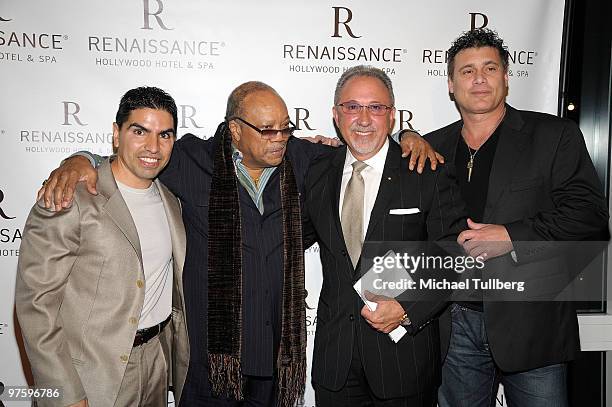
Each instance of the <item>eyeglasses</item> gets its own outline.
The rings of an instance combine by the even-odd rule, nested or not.
[[[233,120],[237,120],[243,123],[260,134],[261,138],[264,139],[269,140],[275,137],[280,133],[282,137],[291,137],[296,129],[296,127],[291,121],[289,122],[290,126],[283,129],[261,129],[243,119],[239,117],[234,117],[227,120],[229,121]]]
[[[382,104],[377,104],[361,105],[357,103],[353,102],[348,102],[335,105],[341,108],[342,112],[348,115],[355,115],[360,113],[363,108],[367,108],[369,112],[373,115],[380,116],[385,114],[389,110],[393,108],[393,106],[389,106]]]

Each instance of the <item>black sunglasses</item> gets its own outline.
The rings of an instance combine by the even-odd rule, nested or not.
[[[279,131],[283,137],[288,137],[292,136],[297,127],[290,121],[289,124],[291,125],[283,129],[261,129],[252,124],[245,120],[239,117],[232,117],[227,121],[236,120],[241,122],[254,130],[260,134],[262,139],[270,140],[278,135]]]

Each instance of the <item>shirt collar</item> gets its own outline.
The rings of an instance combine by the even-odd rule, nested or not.
[[[381,148],[375,155],[368,159],[363,162],[373,169],[378,172],[383,172],[386,159],[389,147],[389,139],[387,138],[384,144]],[[345,161],[344,168],[352,167],[353,162],[358,161],[353,155],[348,147],[347,148],[346,158]]]

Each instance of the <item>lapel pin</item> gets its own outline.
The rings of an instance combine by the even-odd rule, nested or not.
[[[390,182],[392,179],[391,177],[387,177],[387,178]]]

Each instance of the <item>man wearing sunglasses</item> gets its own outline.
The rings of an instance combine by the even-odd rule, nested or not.
[[[304,268],[301,223],[301,194],[306,173],[312,161],[330,148],[291,137],[295,127],[290,121],[286,105],[274,89],[262,82],[248,82],[236,87],[228,99],[225,119],[219,126],[213,139],[203,140],[188,133],[177,142],[169,164],[159,178],[181,199],[187,238],[187,251],[184,270],[184,291],[190,347],[189,371],[182,394],[181,405],[252,405],[271,406],[281,399],[281,406],[292,406],[303,392],[305,383],[305,349]],[[60,207],[68,204],[77,179],[95,180],[96,172],[85,157],[72,157],[52,175],[43,194],[49,206],[53,197]],[[410,143],[411,135],[401,142]]]

